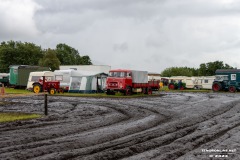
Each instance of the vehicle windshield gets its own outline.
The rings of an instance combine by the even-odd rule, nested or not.
[[[112,77],[126,77],[127,76],[127,72],[110,72],[109,76]]]

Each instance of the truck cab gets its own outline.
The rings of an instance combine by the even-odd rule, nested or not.
[[[107,79],[106,84],[107,82],[106,88],[107,94],[111,94],[116,91],[125,92],[127,88],[131,88],[132,86],[132,74],[130,70],[111,70],[109,73],[109,77]]]

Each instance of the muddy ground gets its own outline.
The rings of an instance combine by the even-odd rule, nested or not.
[[[55,159],[59,160],[68,159],[78,160],[87,159],[115,159],[146,160],[150,159],[159,160],[168,160],[175,159],[182,160],[186,159],[190,160],[199,159],[231,159],[240,160],[240,95],[227,93],[168,93],[162,92],[158,95],[153,97],[133,98],[96,98],[66,97],[48,96],[49,115],[35,120],[20,121],[0,124],[0,160],[10,159],[25,160],[25,159],[48,160]],[[44,100],[43,96],[30,96],[5,98],[4,101],[11,102],[0,106],[0,112],[11,112],[44,113]]]

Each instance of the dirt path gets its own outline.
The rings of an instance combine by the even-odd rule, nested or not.
[[[49,97],[49,115],[40,119],[25,121],[0,124],[0,159],[47,159],[111,159],[132,159],[136,160],[143,159],[178,159],[182,160],[187,159],[240,159],[240,101],[239,94],[221,94],[209,93],[205,94],[197,93],[161,93],[161,96],[142,98],[121,99],[99,98],[61,97]],[[0,106],[0,111],[15,111],[43,113],[43,96],[28,96],[24,97],[11,97],[3,99],[12,103],[4,106]]]

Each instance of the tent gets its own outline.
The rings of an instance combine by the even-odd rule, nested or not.
[[[71,77],[70,76],[70,81],[69,92],[74,93],[99,93],[103,92],[104,89],[106,84],[107,74],[106,74],[102,72],[81,71],[73,71]]]

